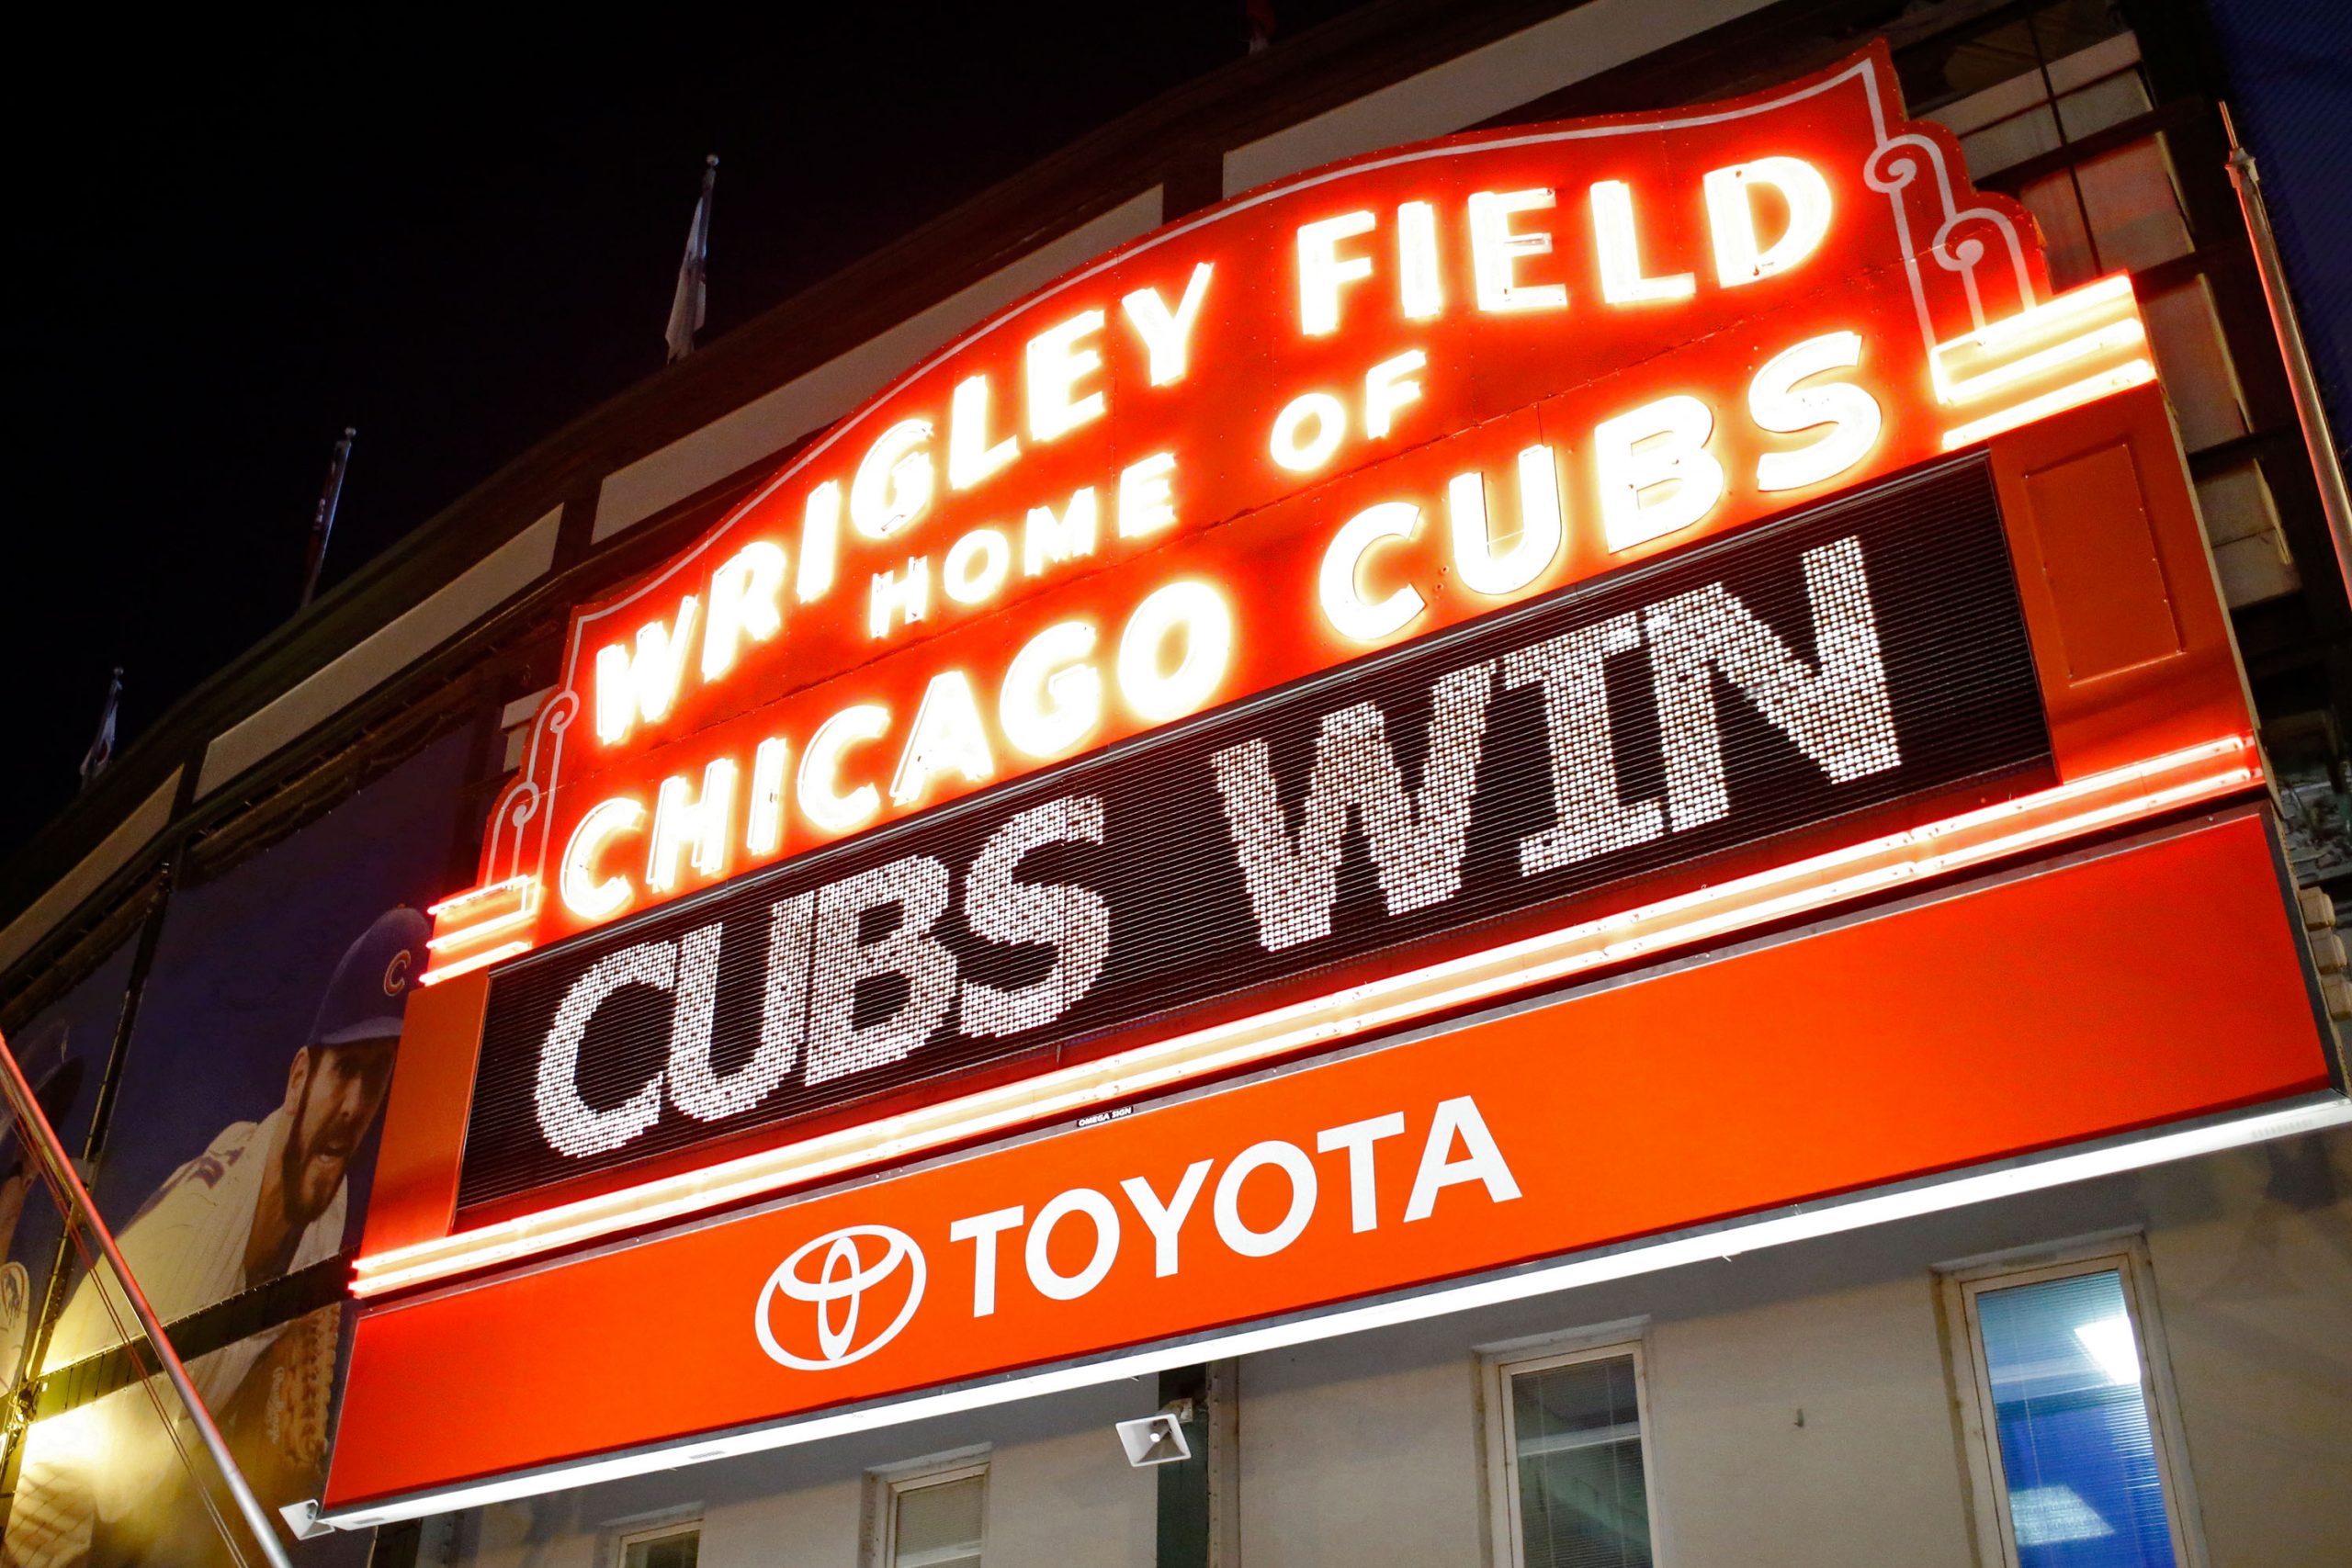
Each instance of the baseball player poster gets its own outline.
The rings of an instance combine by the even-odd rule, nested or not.
[[[447,881],[470,737],[447,736],[294,835],[213,878],[175,891],[141,995],[93,1194],[257,1495],[270,1510],[318,1495],[345,1346],[341,1285],[359,1226],[406,999],[424,964],[429,923],[422,911]],[[131,1382],[119,1348],[130,1314],[108,1279],[83,1273],[68,1294],[40,1363],[45,1375],[89,1394],[28,1428],[4,1544],[8,1565],[193,1564],[232,1561],[203,1507],[211,1468],[165,1383]],[[331,1536],[299,1547],[309,1562],[364,1562],[366,1538]],[[111,1355],[112,1374],[57,1376],[61,1370]]]
[[[38,1101],[68,1151],[78,1155],[85,1145],[102,1077],[115,1038],[132,959],[131,946],[127,942],[107,956],[62,997],[11,1032],[8,1039]],[[31,1336],[63,1237],[62,1213],[40,1173],[38,1157],[11,1120],[0,1115],[0,1370],[12,1397],[26,1373]]]

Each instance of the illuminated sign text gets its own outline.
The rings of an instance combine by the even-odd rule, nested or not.
[[[2047,753],[2034,677],[1984,465],[1964,459],[1616,578],[1563,590],[1512,613],[1027,780],[501,972],[493,980],[459,1200],[483,1203],[739,1130],[790,1121],[997,1064],[1053,1059],[1145,1024],[1279,993],[1302,974],[1507,931],[1611,888],[1910,796],[2019,787]]]

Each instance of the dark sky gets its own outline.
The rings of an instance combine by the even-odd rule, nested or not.
[[[1100,0],[1094,5],[666,7],[658,24],[608,27],[576,8],[533,28],[442,12],[430,31],[394,16],[313,15],[304,22],[159,21],[96,7],[58,8],[31,30],[13,26],[6,132],[10,408],[0,626],[16,713],[0,768],[0,857],[70,800],[113,665],[126,667],[123,742],[293,610],[312,508],[334,436],[347,423],[360,434],[324,577],[332,585],[537,440],[662,365],[663,323],[705,152],[720,154],[706,341],[1124,110],[1244,51],[1241,0]],[[1285,36],[1351,7],[1352,0],[1281,0]]]

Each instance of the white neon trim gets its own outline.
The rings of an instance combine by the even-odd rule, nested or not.
[[[822,1136],[356,1259],[351,1291],[363,1297],[466,1272],[907,1157],[940,1146],[1058,1118],[1277,1055],[1342,1041],[1378,1027],[1515,991],[1990,860],[2242,788],[2257,778],[2245,738],[2230,736],[1801,861],[1136,1047],[1114,1056],[1008,1084]],[[1994,834],[2003,822],[2074,807],[2014,833]],[[2092,796],[2129,790],[2124,798],[2091,806]]]
[[[1994,350],[2043,332],[2054,331],[2071,323],[2073,318],[2091,312],[2095,308],[2134,296],[2130,274],[2115,273],[1938,346],[1945,352],[1963,345]]]
[[[539,909],[539,890],[537,877],[526,874],[469,890],[442,900],[426,909],[439,929],[424,944],[431,958],[427,970],[417,976],[418,985],[429,987],[530,950],[532,943],[527,938],[508,940],[465,957],[451,957],[449,953],[478,946],[502,932],[532,920]],[[492,907],[511,897],[514,907],[499,913],[469,917],[467,911]]]
[[[2049,415],[2154,379],[2154,369],[2150,360],[2140,358],[2027,400],[2001,412],[1952,429],[1942,436],[1942,446],[1948,450],[1974,444],[1992,435],[2038,420]]]
[[[495,933],[528,920],[537,910],[529,908],[522,908],[471,922],[429,938],[426,944],[428,950],[437,954],[448,950],[470,946]]]
[[[1134,1378],[1166,1369],[1248,1355],[1521,1300],[1944,1211],[2233,1148],[2352,1123],[2352,1101],[2337,1100],[2268,1111],[2017,1165],[1725,1224],[1722,1227],[1351,1307],[1339,1306],[1288,1320],[835,1414],[819,1415],[710,1438],[684,1438],[658,1448],[411,1495],[385,1504],[323,1515],[322,1521],[340,1529],[358,1529],[718,1459],[770,1450]]]
[[[443,964],[419,976],[418,984],[429,987],[499,962],[505,958],[529,950],[531,943],[515,939],[469,955]]]
[[[436,919],[447,912],[462,909],[512,894],[526,905],[534,902],[531,896],[536,887],[537,878],[527,873],[452,895],[427,908],[426,914]]]
[[[2147,333],[2139,317],[2132,316],[2105,324],[2092,331],[1974,374],[1948,378],[1940,352],[1935,360],[1939,399],[1947,405],[1976,401],[1994,391],[2105,351],[2119,350],[2143,343]]]

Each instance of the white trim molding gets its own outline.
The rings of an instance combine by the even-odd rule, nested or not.
[[[176,769],[80,861],[0,932],[0,972],[5,972],[167,827],[184,771]]]
[[[552,567],[561,508],[552,510],[444,586],[285,693],[217,736],[207,747],[198,784],[198,795],[206,795],[343,710],[546,574]]]

